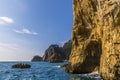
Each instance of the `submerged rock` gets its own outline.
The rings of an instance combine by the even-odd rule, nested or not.
[[[31,65],[30,64],[26,64],[18,63],[20,64],[16,64],[11,67],[13,68],[31,68]]]
[[[67,71],[73,73],[88,73],[93,72],[97,67],[100,74],[103,78],[105,80],[120,80],[120,38],[120,1],[118,0],[73,0],[73,8],[74,22],[72,32],[72,50],[69,61],[69,65],[66,68]]]

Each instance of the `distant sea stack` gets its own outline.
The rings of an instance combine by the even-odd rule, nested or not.
[[[72,46],[71,40],[67,41],[66,43],[64,43],[63,47],[58,46],[60,45],[54,44],[50,45],[48,48],[47,50],[46,48],[45,54],[43,56],[43,61],[52,62],[62,62],[68,60],[71,52]]]
[[[35,55],[31,61],[33,62],[42,61],[42,57],[38,56],[37,54],[36,57]]]
[[[73,0],[73,9],[74,21],[72,31],[72,51],[70,57],[68,66],[66,68],[67,71],[71,73],[87,73],[92,72],[96,70],[99,71],[99,72],[101,76],[104,80],[120,80],[120,1],[118,0]]]
[[[54,45],[50,45],[48,49],[46,50],[44,55],[43,56],[43,61],[52,62],[63,62],[63,59],[65,59],[61,56],[64,56],[61,46],[60,48],[59,45],[55,44]]]

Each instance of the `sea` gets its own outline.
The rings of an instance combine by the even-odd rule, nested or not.
[[[0,80],[102,80],[97,72],[95,72],[87,74],[74,74],[66,73],[64,69],[59,67],[61,66],[60,65],[66,64],[67,62],[60,63],[56,63],[42,62],[0,62]],[[26,63],[31,65],[31,68],[25,69],[16,69],[12,68],[12,64],[13,65],[19,63]]]

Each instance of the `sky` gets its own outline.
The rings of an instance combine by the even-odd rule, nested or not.
[[[32,56],[38,55],[42,56],[47,48],[52,44],[58,44],[62,47],[63,43],[70,39],[71,39],[72,24],[73,20],[72,16],[72,0],[0,0],[0,61],[29,61],[34,57]]]

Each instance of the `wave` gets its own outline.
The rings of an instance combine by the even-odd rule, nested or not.
[[[52,67],[60,68],[60,65],[56,66],[54,66]]]
[[[45,63],[30,63],[32,66],[32,68],[28,69],[13,69],[12,70],[11,65],[15,63],[0,63],[0,69],[1,67],[0,74],[0,80],[31,80],[29,79],[34,80],[101,80],[99,75],[98,72],[95,72],[87,74],[70,74],[66,73],[64,69],[60,68],[60,65],[62,65],[65,63],[61,64],[59,64],[53,63],[55,64]]]
[[[80,77],[87,77],[91,79],[99,80],[103,80],[100,76],[98,72],[91,72],[93,73],[83,74],[79,74]]]

